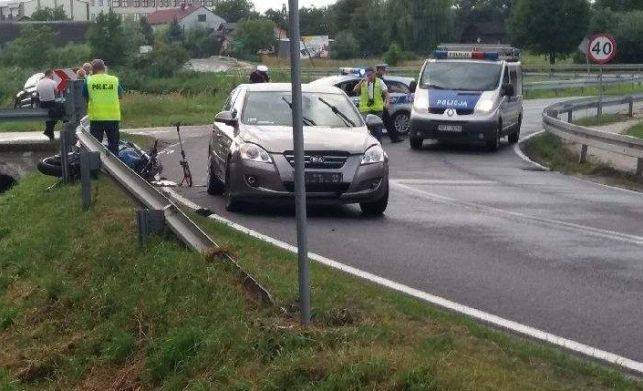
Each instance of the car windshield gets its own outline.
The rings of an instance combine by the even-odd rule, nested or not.
[[[342,94],[332,93],[303,93],[302,99],[304,123],[307,126],[314,126],[338,128],[352,127],[351,123],[361,127],[362,121],[351,101]],[[241,119],[242,123],[250,125],[277,126],[292,126],[292,114],[289,106],[293,100],[290,92],[282,91],[253,91],[246,94],[246,100]],[[339,113],[343,114],[346,118],[342,118],[342,115],[335,113],[332,107],[336,108]]]
[[[500,64],[479,62],[436,62],[427,64],[425,68],[421,79],[423,88],[429,88],[451,90],[478,91],[486,91],[495,90],[498,86],[502,68]]]

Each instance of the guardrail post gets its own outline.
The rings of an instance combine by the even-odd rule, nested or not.
[[[582,146],[581,144],[581,149],[579,159],[579,163],[582,164],[586,162],[588,147],[588,146],[583,144]]]
[[[628,115],[631,119],[633,116],[633,111],[634,101],[632,96],[631,96],[627,99],[629,99],[628,106]]]
[[[164,210],[148,209],[138,209],[137,212],[138,233],[139,241],[142,245],[150,235],[164,230],[165,222]]]
[[[603,113],[603,109],[602,100],[600,100],[597,104],[597,117],[601,117]]]
[[[62,177],[63,183],[67,184],[71,182],[71,176],[69,164],[69,154],[72,147],[75,141],[74,139],[75,135],[75,127],[73,123],[69,122],[64,124],[64,127],[60,134],[60,147],[61,159]]]
[[[568,111],[567,116],[568,114],[567,118],[567,122],[569,123],[572,123],[573,119],[573,110],[570,109],[570,111]]]
[[[81,152],[80,157],[81,181],[81,193],[82,209],[88,209],[91,204],[92,193],[91,190],[91,183],[92,173],[97,172],[100,166],[100,156],[99,152]]]
[[[637,161],[636,175],[639,176],[643,176],[643,158],[638,158]]]

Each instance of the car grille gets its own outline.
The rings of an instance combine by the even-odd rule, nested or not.
[[[350,185],[349,183],[340,183],[336,184],[306,184],[306,192],[329,193],[345,193],[348,189]],[[295,192],[295,187],[294,182],[284,182],[284,186],[288,192]]]
[[[457,114],[458,115],[470,115],[474,113],[474,109],[457,109],[455,110]],[[445,113],[446,109],[444,108],[429,108],[429,113],[434,114],[441,115]]]
[[[305,151],[305,168],[320,169],[335,169],[342,168],[350,155],[348,152],[334,151]],[[288,151],[283,154],[293,168],[295,164],[294,151]]]

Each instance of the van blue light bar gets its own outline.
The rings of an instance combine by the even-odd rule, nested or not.
[[[499,53],[497,52],[466,51],[455,51],[436,50],[434,53],[434,59],[465,59],[482,60],[497,61],[499,58]]]

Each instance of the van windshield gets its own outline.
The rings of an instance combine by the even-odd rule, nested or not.
[[[429,63],[425,68],[421,80],[421,87],[426,88],[450,90],[479,91],[486,91],[495,90],[499,84],[502,68],[500,64],[495,63],[473,62],[460,62],[450,61],[448,62],[441,62]]]

